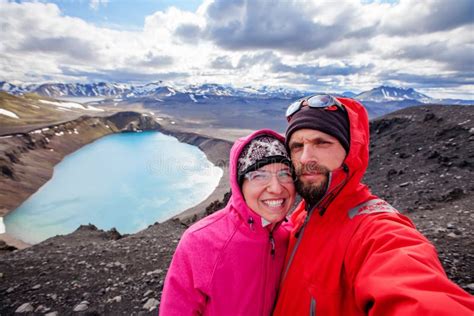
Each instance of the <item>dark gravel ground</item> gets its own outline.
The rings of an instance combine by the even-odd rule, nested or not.
[[[440,259],[449,277],[469,292],[474,294],[474,234],[472,229],[474,220],[474,106],[424,106],[410,108],[391,113],[371,123],[371,159],[365,182],[369,184],[373,192],[390,202],[395,207],[409,216],[415,223],[418,229],[433,242],[438,251]]]
[[[98,230],[93,226],[83,226],[73,233],[63,237],[55,237],[32,247],[3,256],[0,263],[0,270],[2,274],[0,285],[0,315],[9,315],[14,313],[16,309],[26,302],[36,314],[55,313],[62,315],[77,313],[85,315],[156,315],[164,277],[173,252],[185,227],[177,221],[169,221],[163,224],[156,224],[141,232],[130,236],[121,237],[117,232],[105,232]]]
[[[93,315],[156,315],[164,277],[174,250],[180,237],[187,226],[176,220],[156,224],[136,234],[121,237],[116,231],[103,232],[92,226],[83,226],[72,234],[52,238],[22,251],[0,250],[0,315],[10,315],[20,308],[34,314],[62,315],[66,314]],[[411,217],[421,232],[431,240],[438,249],[440,259],[451,279],[471,293],[474,293],[474,255],[473,251],[474,195],[473,169],[474,165],[474,107],[448,106],[425,106],[402,110],[378,119],[371,124],[372,137],[371,160],[365,180],[374,192]],[[212,209],[219,209],[223,203],[214,203]]]

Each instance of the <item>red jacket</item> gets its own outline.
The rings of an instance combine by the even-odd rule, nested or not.
[[[412,222],[384,201],[371,194],[368,188],[360,182],[368,165],[369,128],[367,112],[360,103],[350,99],[340,98],[348,111],[351,141],[350,150],[341,168],[331,173],[328,192],[312,210],[305,210],[305,202],[301,203],[292,216],[295,227],[290,237],[290,243],[278,299],[274,315],[384,315],[474,315],[474,298],[448,279],[439,261],[434,247],[415,227]]]

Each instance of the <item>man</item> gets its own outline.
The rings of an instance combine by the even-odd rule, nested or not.
[[[291,104],[287,112],[288,125],[286,133],[286,144],[289,149],[297,177],[296,187],[303,199],[291,217],[295,227],[291,235],[280,291],[274,314],[283,316],[304,315],[474,315],[474,298],[448,279],[438,259],[435,248],[415,227],[412,222],[387,203],[371,194],[368,188],[360,182],[368,165],[369,155],[369,128],[367,112],[361,104],[351,99],[319,95]]]

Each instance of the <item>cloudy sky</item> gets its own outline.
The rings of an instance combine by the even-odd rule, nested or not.
[[[209,83],[229,84],[236,87],[253,86],[269,86],[295,88],[308,90],[340,92],[347,91],[360,92],[383,84],[402,87],[410,87],[434,97],[474,99],[474,0],[384,0],[325,0],[319,1],[263,0],[83,0],[31,1],[12,1],[0,0],[0,81],[17,82],[89,82],[96,81],[140,83],[162,80],[166,83],[177,85]]]

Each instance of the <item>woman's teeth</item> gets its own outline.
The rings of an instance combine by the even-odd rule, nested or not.
[[[270,207],[277,207],[282,205],[284,201],[284,199],[279,199],[277,200],[267,200],[263,201],[264,203]]]

